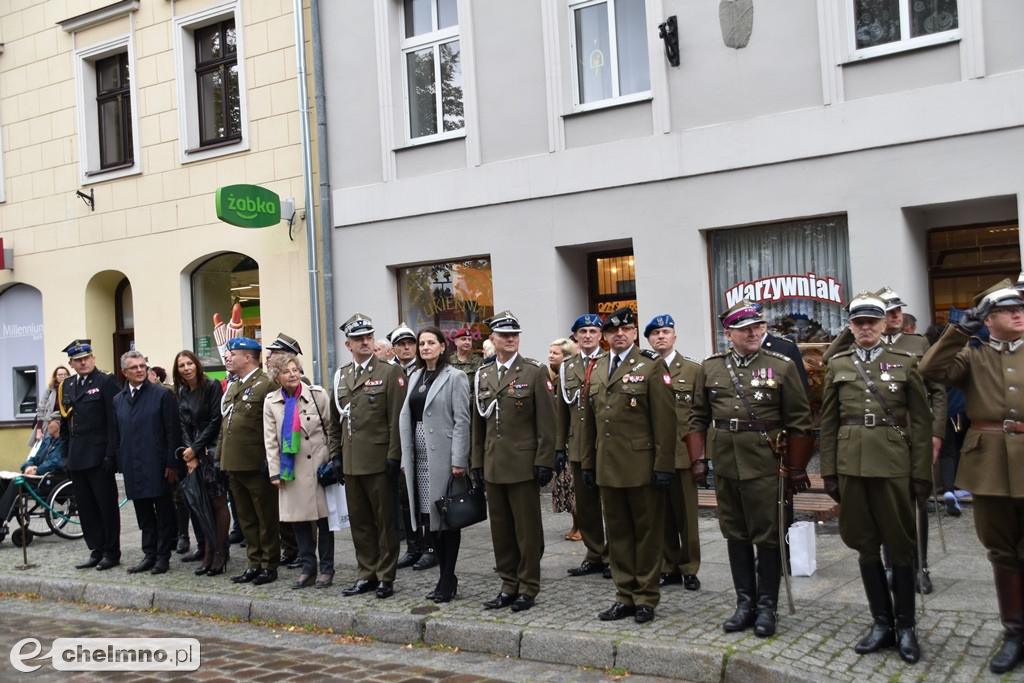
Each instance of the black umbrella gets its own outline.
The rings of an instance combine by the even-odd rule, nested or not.
[[[191,512],[201,528],[205,538],[209,540],[215,548],[217,544],[217,532],[213,512],[206,491],[206,486],[201,474],[200,467],[196,467],[184,477],[180,484],[181,491]]]

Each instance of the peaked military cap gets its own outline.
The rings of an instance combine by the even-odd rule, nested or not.
[[[992,308],[1003,306],[1024,306],[1024,299],[1022,299],[1021,292],[1014,288],[1011,282],[1007,278],[1003,280],[974,297],[975,306],[982,310],[987,315]]]
[[[388,341],[394,346],[399,341],[405,339],[416,340],[416,336],[412,329],[404,322],[400,322],[398,327],[388,335]]]
[[[284,333],[280,333],[271,344],[266,346],[266,350],[289,352],[298,355],[302,353],[299,345],[297,341]]]
[[[226,346],[229,351],[238,350],[256,351],[258,352],[262,350],[261,344],[254,339],[246,337],[236,337],[228,340]]]
[[[886,313],[895,309],[898,308],[906,307],[907,305],[890,287],[886,286],[874,294],[884,302],[884,309]]]
[[[362,336],[374,333],[374,329],[372,321],[369,317],[361,313],[355,313],[339,328],[344,331],[345,335],[349,338]]]
[[[855,296],[851,301],[849,305],[849,317],[851,320],[857,318],[865,318],[884,319],[886,316],[886,301],[876,294],[866,291],[862,291]]]
[[[70,360],[87,357],[93,354],[91,346],[91,339],[76,339],[65,347],[62,352],[67,353]]]
[[[607,330],[614,328],[619,328],[628,325],[635,325],[636,321],[636,315],[630,307],[623,307],[610,314],[603,324],[602,329]]]
[[[750,300],[742,299],[719,316],[721,323],[725,329],[738,329],[760,323],[765,322],[760,313],[759,308],[749,301]]]
[[[1015,285],[1015,288],[1020,291],[1024,289],[1024,272],[1021,272]]]
[[[580,316],[575,320],[571,328],[571,332],[575,333],[579,329],[583,327],[595,327],[601,329],[603,322],[599,314],[588,313]]]
[[[645,338],[649,337],[654,330],[666,327],[674,329],[675,325],[674,318],[668,314],[664,314],[655,317],[649,322],[645,328],[644,333]]]
[[[509,333],[521,333],[522,331],[519,320],[507,309],[485,321],[492,332]]]

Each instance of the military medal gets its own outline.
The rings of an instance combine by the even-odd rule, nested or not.
[[[637,406],[637,402],[635,397],[632,397],[630,401],[630,405],[631,407],[635,407]]]
[[[522,401],[518,401],[518,399],[515,404],[516,409],[524,407]]]
[[[880,379],[886,382],[890,381],[893,377],[887,372],[890,367],[889,363],[880,362],[879,365],[881,371]]]
[[[760,391],[756,391],[755,393],[754,391],[754,396],[755,400],[760,401],[762,401],[764,397],[764,393]]]
[[[895,394],[898,390],[898,385],[895,383],[890,383],[889,387],[889,391]]]
[[[767,379],[765,385],[770,388],[774,387],[776,385],[775,381],[773,377],[773,370],[769,367],[766,372],[767,372]]]
[[[752,379],[750,383],[751,387],[757,387],[761,386],[760,371],[755,369],[752,373]]]

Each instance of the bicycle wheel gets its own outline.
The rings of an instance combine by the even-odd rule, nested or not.
[[[50,509],[46,510],[46,520],[50,529],[62,538],[73,540],[83,537],[84,533],[81,527],[77,505],[72,489],[72,483],[70,479],[56,486],[48,501]]]
[[[15,510],[19,526],[29,530],[33,536],[46,536],[53,533],[47,522],[46,507],[27,491],[24,491],[24,513],[21,508],[22,500],[15,501]]]

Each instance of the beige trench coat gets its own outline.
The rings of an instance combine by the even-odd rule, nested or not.
[[[327,393],[322,387],[303,385],[298,399],[303,437],[299,452],[295,459],[295,479],[287,482],[279,492],[280,519],[284,522],[312,521],[327,517],[327,504],[323,488],[317,483],[316,472],[319,466],[330,459],[328,442],[321,419],[326,420],[329,413]],[[280,477],[280,451],[282,423],[285,409],[285,400],[281,389],[268,393],[264,402],[264,435],[270,479],[275,479]]]

